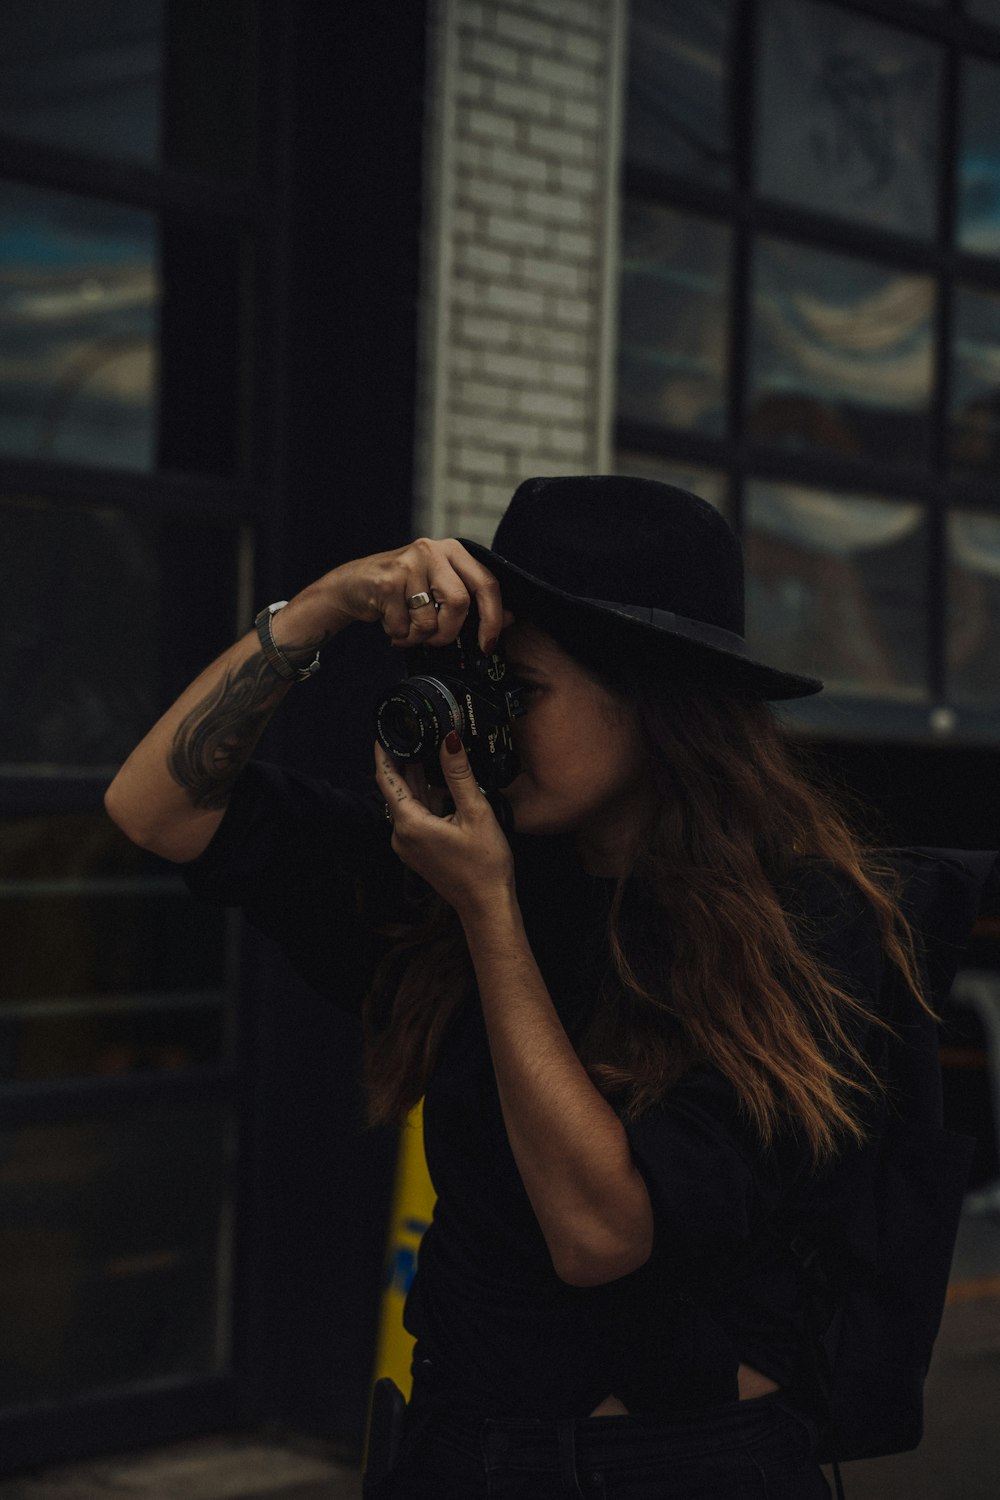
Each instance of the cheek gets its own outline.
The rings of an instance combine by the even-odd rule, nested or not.
[[[515,748],[525,754],[531,754],[545,739],[545,714],[540,702],[536,700],[530,702],[527,712],[513,722],[513,736]]]
[[[552,760],[551,752],[546,746],[536,725],[529,725],[523,723],[515,739],[515,748],[520,758],[522,769],[531,775],[532,779],[538,779],[543,776],[545,768]]]
[[[634,785],[646,776],[646,761],[636,737],[618,725],[610,731],[606,724],[595,743],[595,752],[592,763],[594,777],[610,791],[621,791]]]
[[[533,705],[528,714],[516,722],[514,741],[523,771],[534,785],[550,792],[565,784],[568,775],[572,775],[572,755],[568,755],[564,737],[560,734],[558,718],[546,715],[540,705]]]

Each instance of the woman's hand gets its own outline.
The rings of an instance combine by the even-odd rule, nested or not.
[[[473,596],[479,609],[479,647],[489,654],[503,629],[514,617],[503,609],[497,579],[455,539],[433,540],[421,538],[397,549],[344,563],[304,589],[273,622],[279,646],[283,629],[332,634],[354,621],[379,622],[394,646],[405,648],[421,645],[442,646],[454,641],[463,624]],[[432,601],[411,608],[406,601],[424,593],[432,594]]]
[[[514,892],[514,870],[510,846],[488,802],[475,781],[467,755],[456,732],[451,731],[439,753],[447,788],[456,810],[448,816],[437,816],[431,809],[436,788],[428,788],[421,768],[412,766],[403,770],[376,741],[375,748],[376,780],[388,806],[393,824],[392,847],[402,860],[432,886],[463,918],[483,917]]]

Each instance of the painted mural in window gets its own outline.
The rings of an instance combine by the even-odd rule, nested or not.
[[[880,24],[838,6],[805,0],[765,0],[761,7],[758,48],[756,185],[759,193],[801,207],[909,235],[932,236],[935,226],[942,57],[937,46],[904,30]]]

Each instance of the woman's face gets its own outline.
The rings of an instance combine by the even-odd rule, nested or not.
[[[618,875],[628,870],[634,838],[649,812],[651,784],[643,741],[634,710],[599,683],[547,634],[523,621],[504,630],[503,647],[511,674],[523,682],[525,712],[513,725],[514,740],[523,770],[503,792],[511,804],[516,832],[528,834],[574,833],[584,866],[594,874]]]

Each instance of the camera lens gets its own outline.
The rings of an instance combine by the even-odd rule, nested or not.
[[[426,730],[418,715],[409,705],[398,702],[389,702],[381,724],[398,754],[405,754],[417,749],[426,735]]]
[[[377,735],[381,744],[398,759],[405,761],[418,760],[426,751],[436,749],[453,727],[461,734],[463,726],[463,716],[458,703],[444,683],[430,677],[412,677],[402,683],[388,695],[379,707],[376,718]]]

